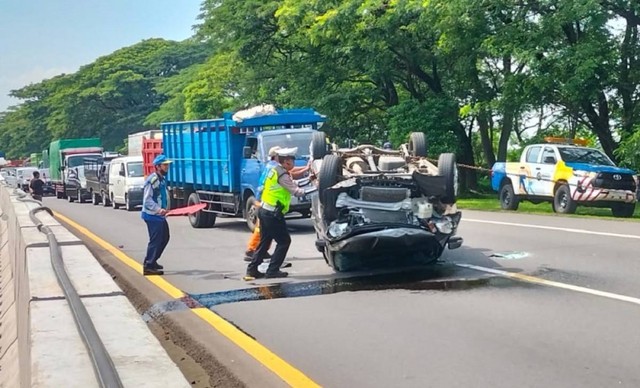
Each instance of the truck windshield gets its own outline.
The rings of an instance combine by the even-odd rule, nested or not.
[[[68,167],[72,168],[76,167],[83,166],[86,158],[89,162],[89,160],[93,163],[101,164],[102,162],[102,157],[100,157],[93,155],[88,155],[84,156],[72,156],[68,158]]]
[[[596,165],[614,166],[610,159],[604,154],[598,150],[586,148],[568,147],[560,147],[559,150],[562,158],[565,163],[582,163]]]
[[[310,146],[312,139],[312,133],[308,132],[303,133],[293,133],[274,135],[267,135],[263,137],[264,148],[267,152],[271,147],[278,146],[282,148],[292,148],[297,147],[298,151],[295,158],[301,158],[309,155],[310,151]]]
[[[131,177],[142,177],[144,176],[143,171],[143,164],[140,162],[130,162],[132,163],[127,163],[128,176]]]

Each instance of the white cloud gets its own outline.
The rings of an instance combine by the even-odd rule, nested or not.
[[[62,67],[46,68],[42,66],[38,66],[27,69],[13,77],[9,75],[0,73],[0,112],[10,106],[19,103],[19,100],[12,98],[8,96],[11,90],[17,89],[32,83],[36,83],[45,79],[51,78],[60,74],[73,72],[76,70]]]

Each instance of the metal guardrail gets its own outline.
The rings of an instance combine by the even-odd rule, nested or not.
[[[61,249],[52,230],[36,217],[36,213],[45,211],[53,216],[53,211],[40,202],[30,198],[22,190],[16,189],[15,192],[21,202],[30,202],[38,204],[37,208],[30,210],[29,214],[30,218],[40,232],[46,235],[49,245],[52,266],[58,282],[62,289],[69,306],[79,333],[89,354],[99,386],[103,388],[122,388],[123,386],[119,375],[112,360],[99,336],[87,310],[71,281],[64,266]]]

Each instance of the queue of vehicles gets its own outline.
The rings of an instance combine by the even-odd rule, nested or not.
[[[52,186],[58,198],[132,210],[142,205],[144,179],[154,168],[151,161],[162,152],[174,162],[167,177],[169,206],[173,208],[205,203],[207,207],[188,217],[193,228],[212,228],[219,216],[243,218],[251,231],[257,223],[256,196],[260,177],[266,167],[269,149],[274,146],[297,148],[296,167],[311,163],[313,174],[318,177],[319,192],[292,201],[288,217],[313,217],[317,237],[316,246],[330,266],[339,271],[351,269],[350,263],[372,260],[374,256],[391,255],[415,256],[425,263],[440,258],[445,248],[454,249],[462,245],[462,238],[455,235],[462,216],[455,206],[458,193],[457,165],[453,154],[441,154],[437,166],[428,160],[424,133],[412,133],[407,142],[396,151],[369,145],[341,149],[329,143],[321,128],[327,118],[312,109],[275,109],[267,105],[210,120],[163,123],[160,130],[140,132],[129,136],[129,156],[104,152],[99,139],[65,139],[54,141],[41,157],[49,169]],[[551,142],[530,146],[524,150],[520,163],[498,163],[493,167],[492,182],[504,209],[515,210],[521,200],[536,202],[549,201],[558,213],[572,213],[577,205],[610,207],[616,216],[629,217],[635,209],[637,184],[632,171],[618,168],[600,151],[578,146]],[[310,184],[309,176],[297,181],[302,188]]]

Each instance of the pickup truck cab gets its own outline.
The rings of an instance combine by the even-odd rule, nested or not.
[[[535,203],[550,202],[555,213],[574,214],[578,205],[593,207],[610,208],[615,217],[631,217],[635,212],[637,183],[634,171],[618,167],[601,151],[583,146],[587,142],[576,140],[566,140],[554,138],[546,138],[547,143],[527,146],[523,151],[520,162],[508,163],[496,163],[492,170],[492,188],[498,192],[502,210],[517,210],[520,201],[525,200]]]

